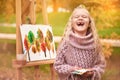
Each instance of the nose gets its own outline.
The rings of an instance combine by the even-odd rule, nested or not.
[[[82,16],[79,16],[78,19],[81,20],[83,19]]]

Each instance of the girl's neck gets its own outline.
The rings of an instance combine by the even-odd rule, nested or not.
[[[86,36],[86,31],[80,32],[74,31],[75,34],[79,36]]]

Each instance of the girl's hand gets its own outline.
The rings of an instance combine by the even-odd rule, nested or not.
[[[83,68],[75,66],[70,70],[73,71],[74,71],[82,69]]]
[[[85,72],[82,76],[84,78],[92,77],[94,73],[93,71],[89,71]]]

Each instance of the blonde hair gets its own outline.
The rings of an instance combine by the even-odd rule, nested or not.
[[[100,41],[98,36],[96,28],[95,23],[92,17],[88,18],[90,19],[89,29],[90,28],[93,35],[95,46],[95,51],[96,51],[100,52],[102,48],[101,47]],[[61,42],[62,42],[63,39],[68,38],[69,32],[72,30],[71,21],[74,14],[74,11],[77,9],[85,9],[88,13],[89,14],[88,10],[86,9],[84,5],[82,5],[78,6],[77,8],[75,8],[70,17],[67,24],[66,23],[66,28],[63,35]]]

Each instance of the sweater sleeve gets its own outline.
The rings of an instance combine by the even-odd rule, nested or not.
[[[56,59],[54,63],[54,67],[57,73],[62,74],[69,74],[71,71],[72,66],[70,66],[70,65],[66,63],[65,56],[66,52],[68,48],[68,46],[66,42],[65,41],[61,42],[61,43],[57,51],[57,54]]]
[[[93,78],[92,76],[92,80],[101,80],[101,77],[104,72],[104,70],[106,66],[106,64],[104,56],[100,53],[96,55],[95,66],[93,67],[94,73]]]

